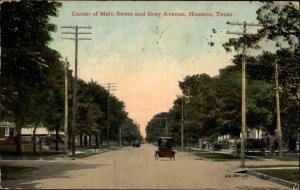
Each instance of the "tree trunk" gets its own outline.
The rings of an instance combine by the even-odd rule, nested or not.
[[[59,148],[58,145],[59,131],[59,125],[57,125],[56,128],[56,139],[55,143],[56,143],[55,149],[57,152]]]
[[[82,136],[83,136],[81,132],[80,133],[80,146],[82,149],[83,145]]]
[[[99,147],[101,150],[102,146],[102,136],[100,131],[99,138]]]
[[[37,125],[34,125],[33,134],[33,140],[32,138],[33,142],[33,152],[35,155],[37,151],[36,150],[36,133]]]
[[[89,135],[89,147],[93,146],[92,145],[92,138],[90,137],[92,137],[90,133]]]
[[[234,157],[237,157],[237,136],[234,136]]]
[[[71,130],[69,130],[68,133],[68,148],[70,151],[71,147]]]
[[[95,146],[98,150],[99,148],[99,143],[98,134],[96,132],[95,137]]]
[[[21,140],[21,130],[24,124],[24,121],[18,118],[16,118],[16,135],[14,140],[16,145],[16,155],[22,156],[20,155],[22,155]]]
[[[203,151],[203,138],[199,138],[199,145],[200,151]]]
[[[84,146],[87,147],[87,135],[84,135]]]
[[[275,152],[275,140],[274,136],[275,138],[274,134],[272,135],[270,135],[269,143],[269,147],[270,155],[273,156]]]

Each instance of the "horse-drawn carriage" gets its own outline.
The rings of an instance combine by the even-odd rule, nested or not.
[[[160,157],[169,157],[172,161],[172,159],[175,160],[175,155],[176,151],[173,148],[174,143],[174,139],[171,137],[159,137],[157,141],[158,149],[159,150],[156,150],[154,155],[156,160],[157,159]]]

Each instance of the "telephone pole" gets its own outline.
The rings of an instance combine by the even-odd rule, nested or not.
[[[243,53],[242,72],[242,129],[241,148],[241,168],[245,168],[245,143],[247,134],[246,131],[246,87],[246,36],[249,35],[254,35],[252,34],[247,33],[247,26],[261,26],[258,24],[248,23],[247,24],[245,20],[243,23],[237,23],[227,22],[227,24],[232,25],[244,26],[243,27],[243,32],[228,32],[227,30],[227,34],[229,34],[242,35],[244,39],[243,46]]]
[[[184,98],[186,98],[182,95],[177,97],[180,99],[181,99],[181,151],[184,151]]]
[[[107,148],[109,148],[109,136],[110,120],[110,96],[111,92],[110,94],[111,91],[115,91],[117,86],[116,85],[118,84],[114,83],[107,83],[102,85],[104,85],[104,89],[105,87],[108,91],[107,109]]]
[[[281,158],[283,157],[282,144],[282,132],[281,125],[280,108],[280,101],[279,90],[278,71],[278,61],[276,58],[275,63],[275,76],[276,92],[276,105],[277,121],[277,128],[278,136],[279,152],[279,158]]]
[[[60,28],[65,29],[71,29],[74,31],[62,32],[62,34],[71,34],[75,36],[71,38],[67,38],[63,37],[62,39],[67,39],[76,41],[75,42],[75,78],[73,82],[73,89],[74,87],[73,94],[73,108],[72,127],[72,154],[74,157],[75,153],[75,144],[76,124],[77,106],[77,74],[78,56],[78,41],[81,40],[91,40],[91,38],[79,38],[79,35],[82,34],[91,34],[91,32],[79,32],[79,29],[91,29],[91,27],[89,26],[79,26],[75,25],[77,26],[63,26]]]
[[[64,156],[66,156],[67,142],[67,137],[68,121],[68,72],[69,62],[68,62],[66,57],[64,63],[65,71],[64,75],[65,85],[65,102],[64,119]]]

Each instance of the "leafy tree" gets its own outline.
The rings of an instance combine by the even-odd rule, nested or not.
[[[146,140],[149,142],[156,142],[158,137],[165,136],[166,126],[166,122],[165,118],[167,117],[168,113],[166,112],[162,112],[157,114],[148,122],[148,123],[146,127]]]
[[[280,48],[287,46],[293,49],[298,49],[299,47],[298,34],[299,36],[299,14],[297,9],[293,3],[289,2],[280,2],[266,1],[264,2],[260,2],[261,4],[260,8],[256,11],[257,15],[257,19],[262,26],[258,31],[256,35],[246,35],[244,40],[244,37],[236,38],[230,38],[228,42],[223,44],[226,51],[230,52],[234,49],[235,51],[239,51],[243,46],[243,44],[246,40],[246,47],[253,49],[261,49],[262,46],[261,41],[267,39],[276,42],[276,46]]]
[[[209,82],[210,78],[210,76],[206,74],[202,74],[200,75],[186,76],[183,82],[179,82],[179,86],[185,96],[195,96],[201,94],[199,93],[204,93],[206,88],[206,84]]]
[[[123,123],[127,117],[128,113],[125,110],[125,103],[119,100],[114,96],[111,96],[110,101],[110,136],[114,141],[118,141],[119,135],[119,130]]]
[[[33,109],[29,110],[30,111],[27,117],[32,120],[28,123],[34,125],[33,144],[33,152],[36,152],[35,141],[35,132],[37,127],[41,125],[46,126],[50,130],[55,129],[56,133],[56,150],[58,150],[58,132],[63,124],[64,112],[63,106],[64,104],[64,67],[60,59],[60,54],[54,50],[46,48],[42,51],[44,55],[44,59],[48,64],[46,68],[42,73],[44,80],[37,84],[40,88],[36,88],[36,92],[33,96],[34,102]]]
[[[1,119],[7,118],[8,114],[15,121],[17,134],[16,137],[16,149],[18,154],[21,154],[21,130],[28,121],[27,113],[30,109],[34,109],[33,94],[40,93],[36,91],[36,86],[46,79],[41,75],[42,71],[48,64],[52,64],[44,61],[45,53],[40,51],[44,49],[51,40],[50,32],[55,31],[55,25],[49,23],[49,16],[57,16],[57,8],[61,6],[61,4],[57,2],[44,2],[21,1],[19,2],[5,2],[1,4],[1,23],[2,51],[1,86],[1,105],[3,105],[4,109],[2,109]]]
[[[277,48],[277,51],[275,55],[264,51],[262,54],[256,57],[247,57],[247,66],[250,62],[249,71],[250,77],[252,77],[273,84],[272,78],[274,82],[274,65],[277,60],[279,67],[279,78],[281,101],[281,114],[287,113],[287,110],[293,110],[294,105],[299,105],[299,98],[297,98],[297,90],[299,82],[299,74],[297,71],[299,68],[299,64],[295,64],[295,61],[299,53],[299,12],[293,3],[289,2],[261,2],[261,6],[257,11],[257,18],[262,27],[258,31],[257,35],[247,35],[236,39],[232,38],[226,43],[223,46],[227,52],[232,50],[239,51],[243,46],[246,40],[246,47],[253,49],[260,49],[262,45],[261,41],[266,39],[277,43],[273,49]],[[258,109],[254,104],[250,104],[250,108],[255,112],[250,112],[250,114],[258,113],[264,111],[264,116],[268,115],[269,109],[264,109]],[[265,127],[270,131],[271,137],[277,121],[273,121],[273,127],[265,123]],[[268,116],[262,120],[269,121],[270,117]],[[236,58],[241,57],[241,55],[237,55]],[[236,62],[240,62],[238,58]]]
[[[261,2],[262,6],[257,10],[257,18],[263,27],[259,32],[261,34],[261,38],[264,37],[277,42],[277,46],[281,47],[281,40],[288,43],[289,46],[295,48],[299,48],[298,40],[299,30],[299,12],[295,6],[292,2],[273,2]]]
[[[90,96],[91,96],[92,103],[98,107],[95,108],[101,112],[96,111],[99,113],[94,112],[94,117],[96,120],[92,123],[94,123],[92,128],[90,133],[95,135],[96,145],[97,149],[99,146],[99,137],[101,136],[102,132],[106,127],[106,122],[105,118],[107,115],[107,109],[106,111],[107,105],[107,98],[108,92],[96,82],[92,80],[88,83],[88,89],[86,93]]]
[[[124,141],[128,142],[132,142],[137,140],[141,141],[142,139],[142,137],[138,129],[138,127],[131,118],[126,118],[121,127],[122,127],[122,137]]]

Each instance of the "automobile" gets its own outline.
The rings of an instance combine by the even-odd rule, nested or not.
[[[159,157],[169,157],[171,161],[172,159],[175,160],[175,156],[176,152],[173,148],[174,143],[174,139],[171,137],[158,137],[157,144],[158,146],[158,150],[156,150],[154,156],[157,161]]]
[[[133,143],[133,147],[140,147],[140,141],[134,141]]]

